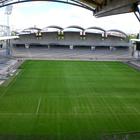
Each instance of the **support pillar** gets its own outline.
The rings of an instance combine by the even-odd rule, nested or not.
[[[48,45],[48,49],[50,49],[50,45]]]
[[[136,51],[137,50],[137,46],[135,44],[133,47],[133,51]]]
[[[139,52],[138,51],[134,51],[134,58],[137,59],[139,58]]]
[[[109,140],[109,137],[107,135],[105,140]]]
[[[110,46],[110,50],[114,50],[113,51],[117,50],[117,48],[113,46]]]
[[[114,47],[110,46],[110,50],[113,50],[113,48]]]
[[[29,44],[25,44],[25,48],[28,49],[30,48]]]
[[[6,48],[6,42],[4,40],[3,44],[3,48],[7,49]]]
[[[91,46],[91,50],[95,50],[97,48],[95,46]]]
[[[10,55],[10,39],[6,40],[6,55],[9,59]]]
[[[70,50],[73,50],[73,45],[68,46],[70,47]]]
[[[129,134],[126,134],[125,139],[126,140],[130,139],[129,138]]]
[[[117,140],[116,137],[116,135],[114,135],[114,139],[112,140]]]

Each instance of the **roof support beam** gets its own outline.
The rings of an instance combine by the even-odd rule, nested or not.
[[[137,4],[133,4],[133,6],[131,7],[133,11],[139,22],[140,22],[140,16],[139,17],[140,14],[140,9]],[[139,15],[137,15],[137,11],[139,14]]]
[[[37,0],[40,1],[53,2],[57,2],[73,5],[78,6],[89,10],[93,11],[96,9],[92,7],[77,0],[65,0],[67,1],[61,0]],[[4,1],[0,1],[0,7],[2,7],[14,4],[18,3],[29,2],[38,1],[36,0],[9,0],[11,1],[7,0],[2,0]],[[96,2],[95,2],[94,3],[98,5],[100,4]]]
[[[106,16],[119,14],[133,12],[131,6],[133,6],[133,4],[137,4],[138,6],[139,0],[106,0],[106,1],[105,5],[103,2],[102,7],[98,12],[96,9],[94,15],[97,17],[102,17]]]

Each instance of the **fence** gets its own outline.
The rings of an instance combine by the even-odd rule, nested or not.
[[[102,140],[140,140],[140,131],[136,131],[138,132],[130,132],[120,133],[106,134],[102,134],[101,139]]]
[[[115,133],[113,133],[107,134],[107,131],[101,131],[99,132],[95,131],[91,131],[90,134],[5,134],[0,133],[0,140],[140,140],[140,131],[134,132]],[[84,131],[83,133],[85,133]]]

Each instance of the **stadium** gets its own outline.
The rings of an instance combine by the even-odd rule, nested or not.
[[[114,29],[106,30],[100,27],[94,26],[86,28],[76,25],[72,25],[64,28],[56,25],[51,25],[44,28],[30,27],[18,32],[12,31],[13,36],[8,36],[9,26],[4,25],[0,25],[1,28],[7,32],[7,34],[2,34],[0,38],[1,42],[0,57],[0,140],[86,140],[140,140],[140,66],[140,53],[139,34],[136,39],[131,39],[128,34],[120,30]],[[112,0],[93,0],[92,2],[88,0],[81,0],[74,3],[67,2],[70,4],[85,8],[93,11],[96,17],[101,17],[123,13],[134,12],[138,19],[136,12],[140,13],[139,4],[139,0],[122,1]],[[15,1],[0,1],[0,7],[7,6],[13,4],[27,1]],[[50,27],[56,30],[54,31],[49,31]],[[64,1],[57,1],[64,3]]]

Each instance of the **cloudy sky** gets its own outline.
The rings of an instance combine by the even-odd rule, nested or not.
[[[42,28],[51,25],[57,25],[62,27],[66,27],[72,25],[76,25],[81,26],[85,28],[93,26],[97,26],[103,28],[107,30],[112,29],[118,29],[128,33],[131,32],[139,32],[140,28],[140,25],[137,19],[133,13],[106,17],[102,18],[96,18],[94,17],[92,12],[83,8],[66,4],[59,3],[53,2],[29,2],[27,3],[17,4],[13,5],[13,8],[12,15],[10,15],[10,25],[12,30],[19,29],[24,29],[30,27],[34,27],[35,25],[40,28]],[[4,8],[0,8],[0,24],[2,25],[6,25],[7,23],[7,16],[3,13],[5,13],[5,6]]]

